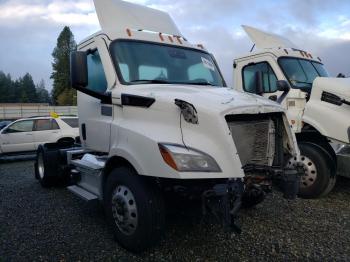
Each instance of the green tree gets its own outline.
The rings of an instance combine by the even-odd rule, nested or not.
[[[70,53],[76,49],[76,43],[73,34],[68,26],[65,26],[59,36],[57,40],[57,44],[52,54],[54,62],[52,63],[53,71],[51,75],[51,79],[53,79],[52,102],[58,105],[76,105],[76,91],[71,89],[70,84]]]
[[[19,102],[24,103],[36,103],[37,101],[37,95],[35,85],[31,75],[28,73],[26,73],[23,77],[19,79],[20,100]]]
[[[37,101],[40,103],[50,103],[50,97],[48,92],[45,87],[45,83],[43,79],[42,79],[36,87]]]
[[[8,73],[7,76],[4,72],[0,71],[0,103],[4,103],[13,102],[15,96],[13,93],[13,82],[10,75]]]

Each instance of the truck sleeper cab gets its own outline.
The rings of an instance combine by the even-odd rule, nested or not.
[[[337,174],[350,177],[350,159],[349,150],[350,136],[349,132],[350,124],[349,112],[350,91],[349,87],[350,83],[349,79],[330,78],[320,58],[297,48],[288,40],[276,35],[270,34],[254,28],[243,26],[247,33],[259,49],[245,56],[240,57],[234,60],[234,85],[236,89],[246,92],[260,95],[275,101],[280,98],[282,93],[278,88],[281,84],[290,87],[290,91],[280,102],[287,111],[290,124],[295,132],[301,152],[305,173],[301,180],[299,196],[309,198],[315,198],[327,195],[331,191],[335,184]],[[261,81],[258,80],[261,75]],[[291,163],[295,162],[291,159]]]
[[[227,88],[214,58],[203,48],[191,44],[183,37],[167,14],[156,10],[120,1],[99,0],[94,2],[102,30],[81,42],[71,57],[71,70],[72,86],[78,90],[78,105],[81,145],[69,145],[47,144],[39,148],[35,165],[36,176],[42,186],[46,187],[64,183],[70,185],[68,189],[86,200],[99,200],[103,203],[108,221],[118,242],[130,251],[139,252],[158,242],[164,230],[164,199],[167,194],[177,195],[190,199],[200,199],[205,213],[215,212],[221,219],[224,226],[233,230],[240,231],[235,222],[241,205],[252,206],[262,201],[271,184],[272,178],[283,182],[285,198],[292,199],[296,196],[301,171],[298,162],[300,158],[298,148],[284,112],[280,106],[258,96],[246,94]],[[297,161],[295,165],[286,168],[286,161],[292,157]]]

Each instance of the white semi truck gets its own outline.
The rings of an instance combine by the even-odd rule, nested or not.
[[[292,42],[280,36],[262,31],[248,26],[242,26],[255,45],[250,53],[234,60],[234,87],[240,91],[257,94],[278,102],[286,109],[290,124],[295,132],[301,152],[305,173],[301,180],[300,191],[300,197],[315,198],[328,194],[334,186],[337,174],[350,177],[350,78],[330,78],[320,58],[295,46]],[[278,90],[282,87],[291,90],[287,93],[283,94]],[[292,158],[290,163],[295,162]],[[253,51],[254,47],[258,48]]]
[[[107,218],[118,242],[130,251],[139,252],[155,244],[164,230],[164,194],[178,195],[190,199],[197,198],[201,200],[204,213],[214,212],[221,217],[225,226],[238,230],[235,220],[241,205],[250,206],[259,203],[270,188],[271,180],[275,178],[282,182],[284,197],[292,199],[296,196],[302,171],[299,165],[286,167],[287,160],[293,158],[298,162],[300,155],[296,140],[282,107],[271,101],[256,95],[239,92],[227,87],[214,59],[203,47],[190,44],[182,35],[168,14],[160,11],[121,1],[96,0],[95,5],[102,30],[88,37],[78,45],[78,51],[71,54],[71,86],[78,90],[78,107],[81,145],[64,143],[46,144],[38,149],[35,170],[36,177],[44,188],[69,182],[68,190],[88,201],[99,200],[103,203]]]

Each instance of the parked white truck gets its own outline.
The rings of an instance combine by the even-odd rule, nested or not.
[[[290,123],[296,135],[300,149],[305,171],[305,175],[301,178],[300,197],[315,198],[328,194],[334,186],[337,174],[350,177],[350,78],[330,78],[320,58],[310,53],[300,49],[287,39],[277,35],[265,32],[255,28],[242,26],[258,50],[253,51],[234,60],[234,87],[240,91],[257,94],[281,103],[286,110]],[[287,90],[290,88],[290,92],[282,94],[279,89]],[[291,164],[295,161],[291,159]]]
[[[298,160],[300,156],[296,141],[282,107],[267,99],[251,94],[245,94],[226,87],[225,82],[214,59],[204,48],[190,44],[182,35],[168,14],[160,11],[121,1],[96,0],[95,5],[102,30],[87,38],[78,45],[78,51],[71,54],[71,85],[78,90],[78,105],[81,146],[67,143],[46,144],[38,149],[35,167],[36,177],[44,187],[70,182],[69,190],[86,200],[99,200],[103,203],[107,218],[119,243],[129,250],[136,252],[141,251],[155,244],[159,239],[164,229],[164,194],[178,194],[189,199],[197,198],[202,200],[203,213],[214,212],[220,216],[225,226],[238,230],[235,220],[241,205],[251,206],[263,200],[266,191],[270,189],[272,179],[276,178],[283,182],[284,197],[292,199],[296,196],[302,171],[299,165],[286,167],[286,161],[291,158]]]

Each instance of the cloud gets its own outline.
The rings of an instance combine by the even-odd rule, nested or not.
[[[247,38],[240,25],[245,24],[283,35],[291,40],[296,44],[321,57],[333,75],[341,72],[350,75],[350,62],[347,58],[350,51],[350,2],[346,0],[323,1],[315,0],[302,1],[298,0],[288,0],[284,1],[268,0],[264,1],[216,0],[203,1],[199,0],[127,0],[131,2],[141,4],[169,12],[182,32],[191,42],[204,44],[210,52],[214,54],[228,83],[232,85],[232,63],[234,58],[249,51],[252,45],[251,41]],[[42,78],[50,85],[51,61],[51,53],[56,44],[57,36],[65,25],[70,26],[77,42],[99,29],[98,20],[94,9],[93,0],[0,0],[0,70],[19,76],[29,71],[37,82]]]
[[[0,5],[0,22],[4,25],[12,26],[15,22],[17,25],[22,23],[35,22],[42,22],[56,24],[81,25],[86,26],[93,25],[98,26],[98,20],[94,10],[93,2],[81,1],[71,1],[56,0],[49,2],[44,1],[31,3],[31,1],[7,1]]]

